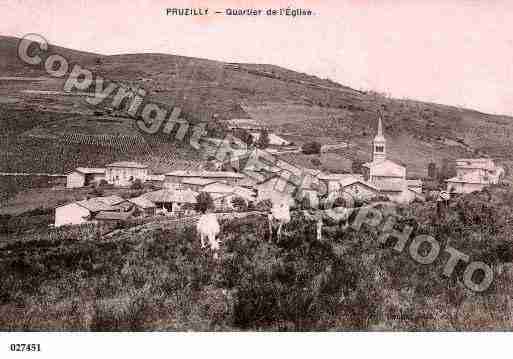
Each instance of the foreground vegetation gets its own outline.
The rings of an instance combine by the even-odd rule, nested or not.
[[[406,252],[398,253],[393,249],[394,239],[380,245],[378,229],[365,226],[360,230],[327,228],[321,242],[315,240],[315,226],[295,215],[291,224],[287,225],[281,243],[267,241],[267,224],[263,216],[254,216],[222,223],[223,250],[218,261],[201,249],[193,225],[157,223],[133,227],[102,239],[83,227],[72,227],[45,232],[17,233],[16,240],[2,241],[0,248],[0,330],[269,330],[512,330],[513,258],[511,215],[513,196],[507,187],[498,187],[485,192],[470,195],[454,200],[441,218],[437,217],[435,203],[417,204],[400,210],[404,222],[413,225],[415,234],[431,234],[443,247],[448,244],[469,255],[470,259],[484,261],[494,269],[495,278],[489,289],[481,293],[472,292],[462,284],[463,267],[458,266],[451,278],[444,277],[442,271],[447,259],[443,254],[431,265],[415,263]]]

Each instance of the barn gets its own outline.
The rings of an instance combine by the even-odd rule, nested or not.
[[[198,193],[191,190],[175,190],[161,189],[153,192],[149,192],[141,196],[145,199],[150,201],[156,205],[156,213],[166,215],[171,214],[173,215],[186,214],[194,211],[194,207],[197,202],[196,199]]]

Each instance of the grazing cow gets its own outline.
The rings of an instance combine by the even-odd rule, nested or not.
[[[200,236],[201,243],[201,247],[204,248],[206,247],[205,240],[205,236],[207,239],[210,247],[214,253],[214,259],[218,257],[217,253],[220,248],[220,241],[216,237],[220,231],[220,226],[217,220],[215,213],[204,213],[199,219],[196,228]]]
[[[270,237],[272,240],[272,229],[275,223],[278,222],[277,239],[279,242],[281,239],[281,230],[283,225],[289,223],[291,219],[290,212],[290,207],[289,200],[286,196],[281,198],[272,198],[271,200],[272,206],[270,214],[268,215],[269,229]]]

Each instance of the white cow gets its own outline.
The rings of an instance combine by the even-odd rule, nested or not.
[[[272,207],[269,216],[268,214],[269,230],[271,240],[272,238],[272,229],[276,222],[278,224],[277,237],[278,241],[281,240],[281,230],[283,225],[289,223],[291,219],[290,212],[290,207],[289,198],[285,197],[279,197],[271,198]]]
[[[214,254],[214,259],[218,257],[217,253],[220,248],[220,241],[216,237],[220,231],[220,226],[217,220],[215,213],[204,213],[199,219],[196,228],[200,236],[201,243],[201,247],[204,248],[206,247],[205,241],[205,237],[207,238],[209,246],[213,250]]]

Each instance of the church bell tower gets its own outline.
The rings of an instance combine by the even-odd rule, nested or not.
[[[384,138],[382,126],[382,119],[380,113],[378,116],[378,132],[373,141],[373,162],[381,162],[386,160],[386,139]]]

